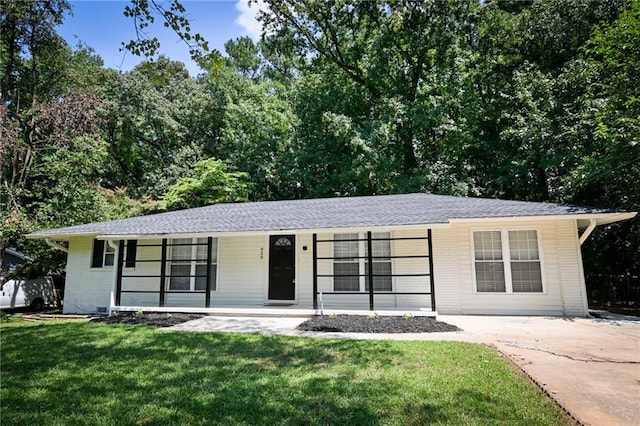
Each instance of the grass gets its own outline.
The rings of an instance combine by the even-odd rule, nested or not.
[[[474,425],[556,425],[571,424],[560,410],[494,350],[480,345],[449,342],[367,341],[317,339],[241,334],[166,332],[143,326],[96,324],[81,322],[53,322],[40,325],[12,319],[0,325],[0,425],[239,425],[326,425],[330,424],[367,425],[414,425],[437,424]]]

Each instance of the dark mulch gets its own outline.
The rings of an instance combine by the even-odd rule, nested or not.
[[[589,310],[600,310],[623,315],[636,316],[640,317],[640,306],[636,305],[626,306],[628,305],[618,305],[598,304],[594,304],[589,306]],[[590,312],[591,315],[597,318],[601,316],[599,313]]]
[[[158,327],[167,327],[171,326],[195,319],[203,317],[203,315],[196,314],[174,313],[144,313],[141,315],[134,313],[121,313],[116,316],[106,316],[96,317],[91,319],[92,322],[101,322],[111,324],[139,324],[150,325]]]
[[[306,331],[339,332],[380,333],[427,333],[440,332],[459,331],[460,329],[453,325],[439,321],[433,318],[427,317],[380,316],[348,315],[337,315],[335,316],[317,316],[299,325],[298,329]]]

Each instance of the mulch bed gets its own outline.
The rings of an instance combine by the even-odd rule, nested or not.
[[[459,331],[460,329],[453,325],[439,321],[430,317],[377,316],[351,315],[326,316],[315,317],[299,325],[298,329],[305,331],[336,332],[377,333],[426,333]]]
[[[325,316],[313,317],[299,325],[298,329],[305,331],[328,332],[384,333],[427,333],[457,331],[461,330],[453,325],[427,317],[345,315]],[[145,313],[141,315],[133,312],[123,312],[116,316],[101,316],[92,318],[91,321],[112,324],[150,325],[157,327],[168,327],[205,316],[198,314],[174,313]]]
[[[196,314],[174,313],[144,313],[141,315],[131,312],[131,313],[121,313],[116,316],[104,316],[96,317],[91,319],[92,322],[101,322],[111,324],[137,324],[150,325],[158,327],[168,327],[195,319],[203,317],[203,315]]]

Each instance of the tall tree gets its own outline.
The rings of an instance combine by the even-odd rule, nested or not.
[[[24,233],[40,228],[74,224],[99,220],[109,217],[109,210],[100,183],[105,157],[105,148],[100,130],[100,112],[105,105],[96,84],[104,73],[101,60],[89,49],[82,47],[73,52],[55,31],[70,8],[66,1],[20,1],[2,3],[2,54],[0,60],[3,102],[0,108],[1,143],[0,152],[0,250],[7,245],[40,253],[39,260],[56,259],[47,268],[59,267],[62,261],[60,253],[52,254],[23,239]]]
[[[299,56],[312,58],[313,63],[324,61],[332,64],[349,79],[364,90],[364,95],[371,104],[397,104],[396,121],[390,142],[393,148],[388,159],[403,176],[412,176],[418,169],[417,149],[431,152],[439,150],[432,133],[434,124],[425,120],[423,104],[428,98],[442,94],[438,79],[432,78],[437,71],[455,67],[455,47],[462,41],[463,29],[469,22],[474,6],[472,2],[425,2],[391,1],[356,2],[337,0],[329,2],[310,0],[275,1],[267,1],[269,8],[259,16],[264,26],[268,44],[289,43]]]
[[[170,186],[190,171],[195,163],[206,158],[207,145],[211,142],[208,135],[217,132],[217,126],[221,119],[216,117],[214,99],[208,96],[205,88],[189,76],[184,64],[161,56],[156,62],[144,61],[130,72],[116,75],[107,83],[106,97],[110,101],[105,128],[111,161],[108,165],[105,184],[112,188],[127,186],[131,195],[137,198],[147,195],[157,198],[165,193]]]
[[[640,90],[636,83],[640,78],[640,3],[634,1],[613,23],[600,25],[562,79],[564,87],[570,86],[573,99],[566,101],[568,106],[559,138],[563,141],[571,140],[577,155],[573,160],[575,165],[564,179],[568,200],[575,203],[610,207],[637,211],[640,206],[640,195],[637,189],[640,176]],[[606,227],[595,235],[585,246],[585,270],[589,283],[613,290],[624,280],[640,275],[640,218]]]

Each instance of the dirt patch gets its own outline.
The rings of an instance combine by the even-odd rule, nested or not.
[[[99,322],[111,324],[136,324],[149,325],[159,327],[168,327],[188,321],[203,317],[203,315],[196,314],[174,313],[143,313],[142,315],[135,313],[121,313],[116,316],[106,316],[96,317],[91,319],[92,322]]]
[[[338,315],[334,316],[318,316],[304,322],[298,326],[298,329],[305,331],[336,332],[377,333],[426,333],[460,331],[459,327],[427,317],[372,316],[355,315]]]

